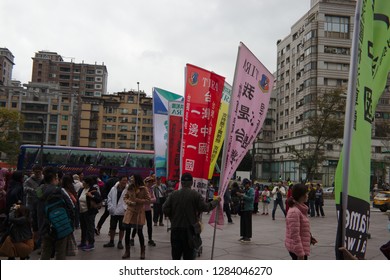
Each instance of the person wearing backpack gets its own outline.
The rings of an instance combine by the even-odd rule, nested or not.
[[[54,167],[50,166],[43,169],[44,180],[44,184],[39,187],[38,186],[37,195],[39,199],[37,210],[40,235],[42,239],[41,252],[41,260],[50,260],[53,251],[55,251],[55,258],[58,260],[62,260],[66,259],[66,255],[67,237],[73,232],[74,204],[66,191],[59,187],[58,169]],[[57,223],[59,220],[60,224]]]
[[[284,214],[285,217],[286,215],[286,213],[283,202],[283,195],[287,194],[286,193],[286,191],[283,185],[283,182],[280,182],[278,186],[275,186],[272,190],[274,204],[272,212],[272,220],[275,220],[275,214],[278,204]]]

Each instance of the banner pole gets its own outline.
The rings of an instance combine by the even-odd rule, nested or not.
[[[350,63],[351,67],[349,74],[349,78],[347,96],[346,110],[344,127],[343,146],[344,150],[342,164],[343,164],[342,177],[342,195],[341,199],[342,209],[340,216],[342,226],[341,233],[341,246],[345,247],[346,225],[346,215],[348,200],[348,188],[349,180],[350,160],[352,136],[355,111],[356,95],[357,69],[358,60],[359,38],[360,28],[361,6],[362,1],[358,0],[356,5],[353,37],[352,42],[352,47]]]

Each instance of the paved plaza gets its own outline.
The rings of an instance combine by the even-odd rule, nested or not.
[[[285,219],[279,207],[276,212],[276,221],[272,220],[271,216],[253,215],[253,237],[251,243],[243,244],[238,241],[240,216],[233,217],[234,224],[224,226],[224,230],[217,230],[214,253],[214,260],[252,260],[256,259],[275,260],[289,260],[290,257],[284,246],[285,224]],[[324,208],[325,218],[318,217],[310,218],[312,235],[318,240],[318,244],[312,246],[310,260],[335,260],[334,245],[336,230],[336,213],[333,199],[326,199]],[[371,240],[369,238],[366,259],[372,260],[385,260],[384,255],[379,251],[379,247],[390,239],[390,234],[387,229],[388,216],[376,209],[371,209],[370,228]],[[108,231],[109,223],[109,217],[102,228],[100,236],[96,236],[95,250],[90,252],[78,251],[77,256],[67,258],[75,260],[120,260],[124,251],[116,248],[104,248],[103,245],[109,241]],[[158,246],[154,247],[146,246],[146,259],[153,260],[171,260],[170,247],[170,234],[167,230],[167,221],[164,226],[153,226],[153,238]],[[203,247],[203,253],[196,259],[207,260],[211,258],[212,243],[214,228],[207,224],[210,215],[203,214],[204,229],[202,233]],[[135,246],[131,248],[131,259],[139,260],[140,248],[138,240],[136,235]],[[36,251],[31,254],[31,259],[40,259]],[[76,240],[79,242],[80,229],[75,231]],[[147,244],[146,225],[144,231],[145,239]],[[100,210],[95,222],[104,211]],[[117,234],[115,242],[117,244]]]

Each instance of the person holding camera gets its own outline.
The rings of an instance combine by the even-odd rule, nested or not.
[[[272,212],[272,220],[275,220],[275,214],[278,204],[284,214],[285,218],[286,216],[286,212],[284,207],[283,198],[283,197],[286,193],[286,191],[283,185],[283,182],[280,182],[278,186],[275,186],[272,190],[274,204]]]

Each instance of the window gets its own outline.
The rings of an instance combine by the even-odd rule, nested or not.
[[[62,141],[67,140],[67,135],[61,135],[61,140],[64,140]]]
[[[332,144],[328,144],[327,143],[326,148],[328,151],[332,151],[333,149],[333,145]]]
[[[324,48],[324,52],[327,53],[333,54],[346,55],[350,55],[350,48],[339,47],[329,46],[325,46]]]
[[[60,71],[63,72],[70,72],[70,68],[68,67],[60,67]]]
[[[12,102],[12,108],[17,108],[17,102]]]
[[[317,66],[316,62],[309,62],[311,63],[307,63],[304,67],[304,72],[306,72],[311,70],[315,70],[317,67]]]
[[[382,146],[375,146],[375,153],[381,153],[382,152],[381,147]]]
[[[59,77],[60,79],[64,79],[69,80],[70,79],[70,75],[68,75],[60,74]]]
[[[68,130],[68,126],[66,125],[62,125],[61,128],[61,130]]]
[[[94,77],[86,77],[86,81],[93,82],[94,81]]]
[[[69,111],[69,106],[68,105],[64,105],[63,107],[63,111]]]
[[[339,38],[343,38],[348,39],[349,37],[349,17],[345,17],[326,15],[325,18],[325,24],[324,28],[325,34],[326,37]]]
[[[103,70],[101,69],[96,69],[96,74],[98,75],[102,75],[103,74]]]
[[[68,115],[62,115],[62,120],[67,121],[68,119]]]
[[[309,86],[314,86],[318,83],[317,82],[316,78],[311,78],[304,81],[304,88],[311,87]]]
[[[58,105],[52,105],[52,110],[56,111],[57,109],[58,111]]]

